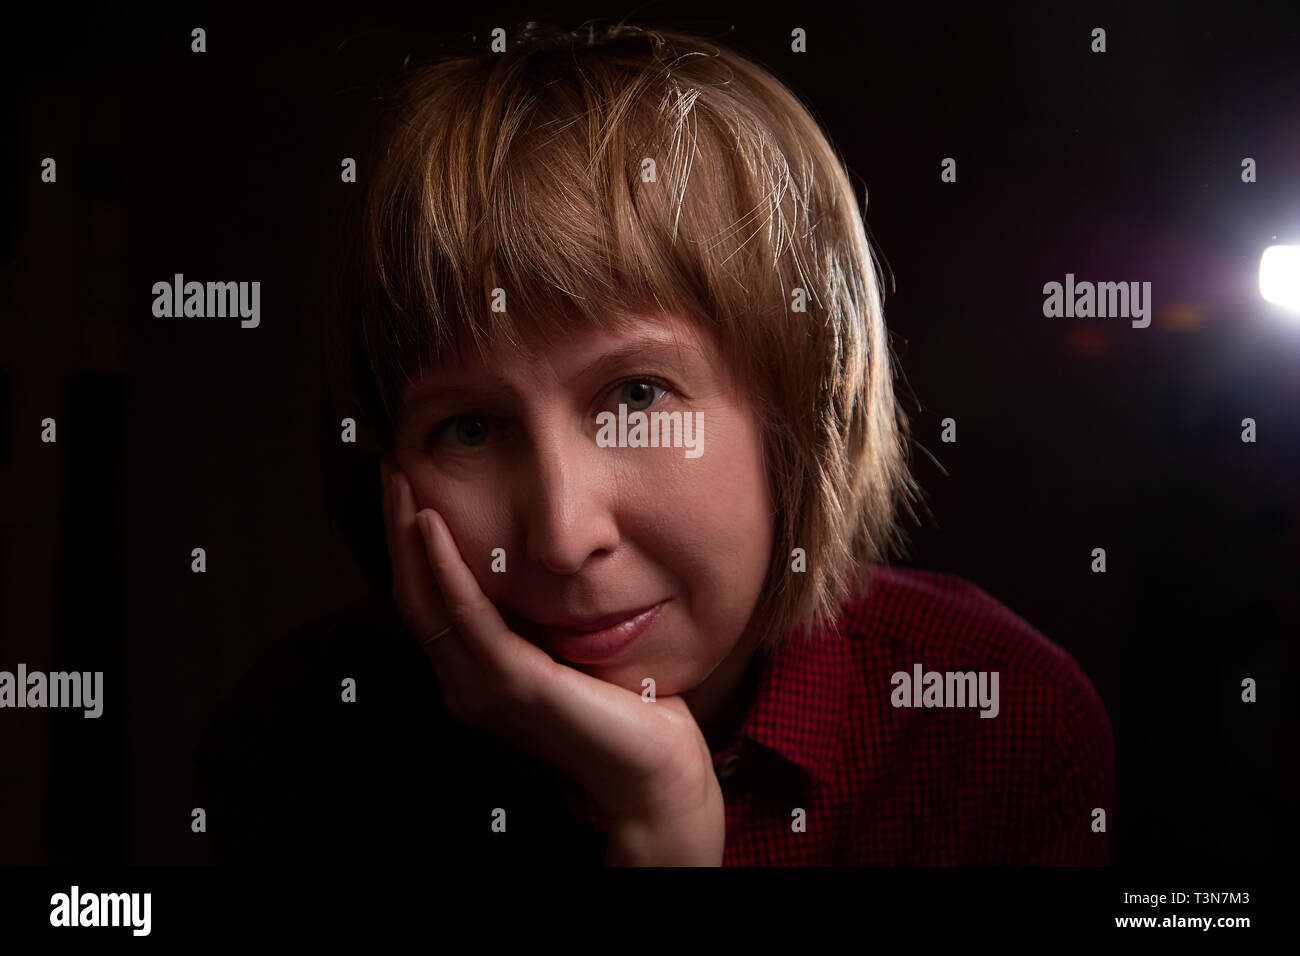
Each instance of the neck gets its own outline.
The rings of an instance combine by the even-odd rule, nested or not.
[[[731,652],[699,686],[681,694],[705,737],[711,753],[716,753],[730,745],[751,702],[763,670],[764,656],[756,648],[756,633],[747,632]]]

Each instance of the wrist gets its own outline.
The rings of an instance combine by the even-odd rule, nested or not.
[[[655,866],[722,866],[725,841],[725,805],[718,787],[715,800],[711,796],[697,807],[668,815],[614,818],[609,821],[609,837],[604,862],[606,866],[644,865]]]

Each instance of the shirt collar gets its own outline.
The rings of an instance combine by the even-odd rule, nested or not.
[[[757,692],[738,728],[737,736],[764,746],[818,779],[827,780],[833,777],[838,762],[841,725],[845,706],[847,653],[846,639],[841,621],[837,620],[833,625],[812,631],[800,628],[787,634],[782,642],[769,654],[764,666]]]

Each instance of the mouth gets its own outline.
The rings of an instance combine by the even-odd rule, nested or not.
[[[645,607],[583,618],[562,618],[548,624],[542,624],[522,618],[515,619],[522,625],[521,633],[553,655],[573,664],[587,664],[604,663],[620,656],[640,640],[651,628],[667,603],[666,599]]]

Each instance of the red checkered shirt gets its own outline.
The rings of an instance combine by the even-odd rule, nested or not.
[[[1073,658],[980,588],[953,575],[876,566],[868,593],[856,587],[833,628],[790,636],[765,664],[760,683],[732,742],[712,755],[726,802],[725,865],[1106,865],[1110,859],[1109,821],[1113,790],[1113,741],[1107,714],[1092,686]],[[915,674],[917,665],[925,672],[998,672],[997,716],[980,717],[980,706],[894,706],[894,701],[919,699],[896,689],[895,673]],[[566,802],[583,826],[605,833],[608,822],[597,806],[577,785],[563,779]]]

